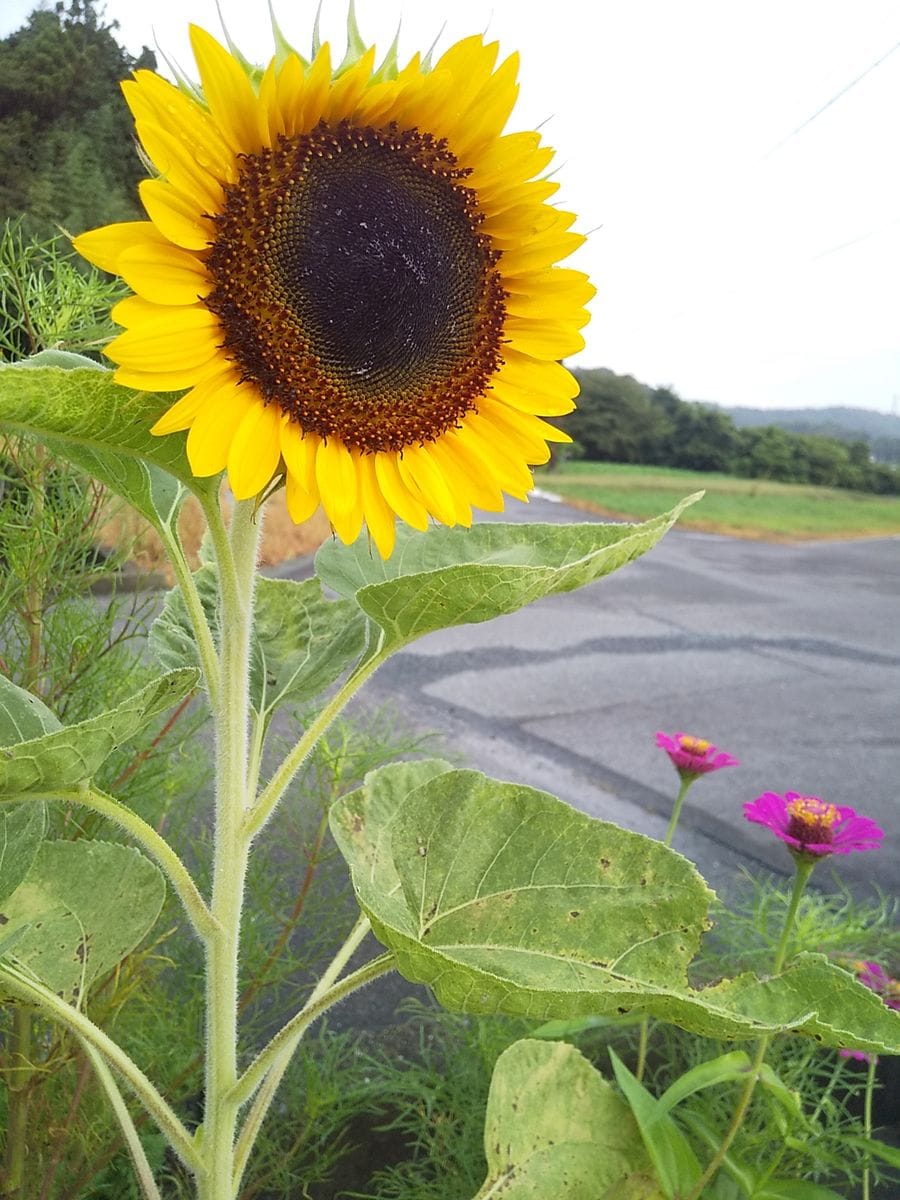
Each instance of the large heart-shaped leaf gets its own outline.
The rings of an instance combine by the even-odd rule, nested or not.
[[[624,1101],[575,1048],[565,1044],[525,1039],[509,1047],[497,1061],[491,1083],[485,1123],[485,1148],[489,1173],[475,1200],[502,1197],[506,1200],[626,1200],[654,1200],[662,1195],[652,1180],[651,1170],[635,1123]]]
[[[119,494],[156,526],[171,526],[188,489],[201,497],[214,495],[218,480],[194,478],[185,453],[183,434],[155,437],[148,431],[173,398],[133,391],[113,382],[112,372],[83,356],[59,351],[44,351],[22,362],[0,365],[0,427],[46,441],[52,452],[75,463]]]
[[[196,686],[198,674],[193,668],[168,673],[143,688],[136,694],[113,709],[88,719],[27,740],[0,748],[0,796],[13,797],[29,793],[72,788],[90,779],[102,763],[120,744],[129,740],[156,716],[178,702]]]
[[[504,1011],[542,1019],[645,1012],[711,1038],[744,1038],[794,1028],[833,1046],[850,1045],[893,1053],[900,1049],[900,1018],[847,972],[820,956],[800,955],[782,975],[763,980],[749,973],[699,991],[688,986],[687,968],[700,943],[711,893],[690,863],[660,843],[577,812],[550,795],[466,771],[443,772],[400,797],[403,781],[390,767],[369,776],[364,785],[331,808],[332,831],[351,869],[354,887],[378,937],[395,953],[399,971],[412,981],[428,984],[447,1008],[486,1013]]]
[[[4,934],[22,931],[8,951],[51,989],[69,1000],[81,995],[94,980],[120,962],[150,930],[160,914],[165,895],[164,879],[158,868],[136,849],[112,843],[81,840],[45,842],[39,849],[27,877],[3,903],[0,913]]]
[[[361,655],[366,639],[366,619],[349,600],[327,600],[317,578],[301,582],[261,577],[257,584],[254,628],[251,637],[250,700],[257,713],[267,714],[286,701],[301,705],[317,697]],[[199,663],[193,632],[180,589],[168,593],[164,607],[151,629],[150,644],[161,665],[170,668]],[[205,565],[194,574],[195,585],[215,642],[219,642],[218,592],[215,566]]]
[[[701,492],[688,498],[670,512],[640,524],[526,524],[480,523],[469,530],[436,528],[420,534],[405,527],[398,528],[396,552],[386,561],[372,554],[365,536],[348,548],[333,541],[321,546],[316,558],[316,570],[322,581],[346,599],[352,599],[382,631],[381,652],[397,648],[427,633],[452,626],[485,621],[516,610],[544,596],[570,591],[607,575],[651,549],[676,520],[685,507],[700,498]]]

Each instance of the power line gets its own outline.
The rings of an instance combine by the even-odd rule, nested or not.
[[[764,160],[772,156],[789,141],[816,119],[892,55],[896,50],[900,49],[900,40],[883,55],[867,67],[810,116],[788,134],[764,156]]]

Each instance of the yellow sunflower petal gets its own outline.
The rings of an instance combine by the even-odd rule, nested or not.
[[[227,465],[232,442],[236,432],[252,404],[258,400],[251,388],[228,381],[207,400],[194,419],[187,437],[186,450],[193,473],[200,478],[220,473]]]
[[[521,390],[506,382],[500,375],[491,382],[490,394],[509,406],[524,413],[545,416],[562,416],[572,411],[576,407],[574,400],[550,395],[532,390]]]
[[[204,363],[165,371],[143,371],[121,366],[116,367],[114,374],[115,381],[123,386],[145,391],[162,392],[175,391],[194,386],[212,374],[220,372],[222,364],[214,358]]]
[[[344,72],[333,84],[329,91],[323,117],[330,122],[337,122],[351,117],[371,77],[375,61],[375,48],[373,45],[364,53],[358,62]]]
[[[236,154],[257,152],[261,145],[256,118],[256,99],[246,74],[238,62],[215,38],[198,26],[190,25],[190,38],[201,79],[203,95],[224,139]]]
[[[285,413],[282,418],[280,433],[281,452],[288,470],[303,490],[311,494],[318,494],[316,479],[316,458],[321,439],[316,435],[304,435],[298,423]]]
[[[457,524],[457,509],[452,492],[437,465],[431,457],[426,447],[411,446],[406,448],[398,461],[400,475],[409,490],[417,489],[422,497],[427,509],[443,524],[452,525]]]
[[[215,228],[213,223],[163,180],[147,179],[138,184],[141,201],[152,222],[165,237],[176,245],[189,250],[204,250],[215,240]]]
[[[321,442],[316,455],[316,481],[322,505],[336,533],[347,544],[354,541],[360,530],[362,518],[362,505],[359,493],[356,464],[352,453],[338,438],[332,437]]]
[[[260,493],[273,478],[281,457],[279,432],[281,414],[277,407],[257,399],[251,403],[232,439],[227,462],[229,483],[236,499],[241,500],[252,498]]]
[[[553,156],[552,149],[540,146],[540,134],[529,132],[509,134],[499,138],[495,144],[479,156],[478,164],[474,166],[468,181],[481,195],[488,194],[493,187],[507,188],[512,180],[527,181],[547,168]]]
[[[555,267],[547,271],[536,273],[527,277],[515,276],[506,279],[507,311],[517,316],[536,318],[551,318],[570,319],[574,321],[587,320],[589,316],[582,307],[595,296],[596,290],[584,273],[568,269]]]
[[[317,493],[310,494],[304,490],[289,472],[285,484],[285,496],[288,512],[295,524],[301,524],[310,518],[319,506],[319,499]]]
[[[118,258],[117,272],[138,295],[151,302],[164,305],[191,305],[211,291],[213,283],[200,259],[161,238],[158,242],[144,240],[123,250]]]
[[[123,82],[122,89],[136,121],[148,120],[178,137],[203,169],[221,181],[233,182],[237,175],[235,156],[224,140],[214,120],[195,100],[154,72],[147,70],[138,70],[133,79]]]
[[[585,241],[584,235],[571,232],[566,232],[556,237],[539,240],[534,243],[504,250],[502,260],[502,268],[505,277],[543,269],[556,263],[574,253]]]
[[[475,413],[470,413],[452,434],[462,445],[466,451],[482,463],[482,469],[486,478],[494,480],[507,494],[519,499],[524,499],[533,486],[533,476],[516,448],[509,452],[501,444],[494,427]]]
[[[535,415],[531,415],[512,410],[502,402],[486,396],[480,403],[479,410],[482,415],[505,431],[509,437],[517,437],[539,445],[547,441],[565,443],[570,443],[573,439],[566,432]]]
[[[330,49],[328,43],[324,43],[305,74],[299,100],[291,115],[283,106],[286,124],[291,124],[290,132],[302,132],[313,128],[322,117],[331,83],[332,73]]]
[[[105,348],[106,355],[119,365],[142,371],[174,371],[184,367],[200,366],[218,354],[218,348],[214,320],[208,311],[198,306],[190,308],[161,310],[162,315],[139,323],[118,336]]]
[[[156,436],[160,436],[189,429],[205,400],[203,393],[197,388],[192,388],[186,395],[182,397],[161,416],[151,428],[150,432]]]
[[[224,196],[221,184],[200,165],[178,137],[149,121],[137,121],[136,132],[147,154],[165,180],[183,197],[189,200],[201,212],[216,212],[221,208]]]
[[[150,431],[155,435],[162,435],[188,429],[206,401],[235,379],[230,364],[217,364],[214,373],[205,376],[192,387],[190,391],[165,412],[153,426]]]
[[[534,390],[568,399],[574,398],[579,394],[580,386],[576,377],[567,369],[558,362],[544,361],[519,352],[510,347],[504,347],[504,360],[499,376],[511,385],[521,390]]]
[[[381,491],[376,472],[374,455],[362,455],[358,465],[360,489],[366,525],[375,543],[382,558],[387,559],[393,551],[396,537],[396,519],[395,514]]]
[[[165,240],[150,221],[133,221],[112,224],[81,234],[74,238],[72,244],[76,251],[89,261],[103,270],[118,274],[117,267],[120,255],[130,248],[146,243],[155,244],[163,244]]]
[[[560,359],[576,354],[585,347],[584,337],[570,323],[533,320],[510,315],[504,325],[504,335],[516,349],[540,358],[551,359]]]
[[[421,531],[427,530],[429,523],[428,512],[423,503],[410,493],[400,474],[396,452],[385,452],[374,454],[376,476],[381,493],[391,508],[404,522]]]
[[[456,431],[449,431],[429,447],[430,453],[455,492],[464,494],[468,503],[485,511],[500,512],[504,506],[502,492],[488,472],[483,461],[479,460],[453,435]]]
[[[519,92],[516,80],[519,68],[519,54],[513,54],[506,59],[473,99],[465,115],[461,130],[453,136],[453,148],[458,157],[467,160],[483,146],[489,144],[500,135],[510,116]]]

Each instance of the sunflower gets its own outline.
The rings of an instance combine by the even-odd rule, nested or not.
[[[547,203],[559,185],[544,176],[552,155],[535,132],[502,133],[517,96],[517,55],[496,66],[498,47],[474,36],[454,44],[434,65],[416,56],[401,70],[394,50],[377,69],[374,49],[357,45],[335,69],[327,43],[316,47],[309,61],[288,48],[276,27],[278,52],[265,70],[255,69],[200,28],[190,28],[200,87],[176,86],[144,69],[122,85],[144,150],[157,174],[139,185],[148,220],[110,225],[78,236],[74,245],[91,262],[122,277],[135,294],[116,305],[112,316],[125,330],[106,347],[122,385],[155,392],[189,389],[155,422],[155,435],[187,430],[187,455],[197,477],[226,472],[236,499],[252,498],[283,478],[290,516],[300,523],[321,504],[339,538],[354,541],[364,522],[384,558],[393,550],[396,518],[425,530],[431,517],[448,525],[470,525],[473,507],[501,511],[504,493],[524,500],[533,483],[529,467],[549,459],[547,442],[571,439],[544,419],[571,411],[578,384],[557,360],[580,350],[592,287],[583,273],[555,266],[584,240],[569,229],[575,217]]]

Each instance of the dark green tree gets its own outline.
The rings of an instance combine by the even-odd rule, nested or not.
[[[134,146],[130,116],[118,85],[138,67],[155,67],[155,56],[147,49],[135,60],[115,40],[116,22],[105,24],[92,0],[68,0],[67,4],[57,3],[53,11],[33,11],[24,27],[0,41],[0,220],[24,216],[29,230],[40,235],[50,235],[58,223],[73,233],[111,221],[140,218],[136,184],[145,173]]]

